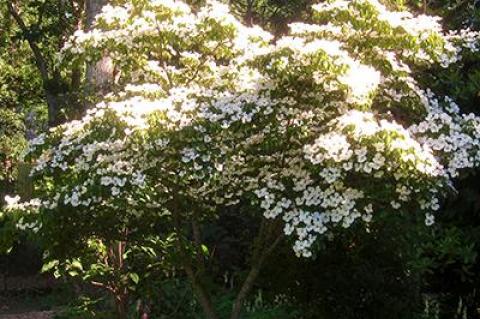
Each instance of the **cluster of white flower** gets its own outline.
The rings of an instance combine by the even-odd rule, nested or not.
[[[341,41],[326,39],[310,39],[300,36],[296,37],[286,36],[278,40],[274,49],[276,51],[281,51],[286,49],[293,53],[289,58],[285,57],[281,60],[282,64],[282,68],[286,69],[292,60],[306,68],[311,68],[312,61],[311,57],[322,53],[328,56],[328,62],[344,70],[337,79],[338,82],[348,87],[347,103],[358,104],[363,104],[369,101],[369,95],[379,86],[381,76],[379,72],[372,67],[352,58],[347,50],[343,49]],[[314,73],[315,84],[321,85],[325,89],[335,90],[339,87],[335,85],[326,86],[326,77],[322,69]],[[308,25],[304,24],[300,28],[297,23],[296,30],[298,34],[318,31],[314,25],[310,31]],[[331,74],[326,75],[331,77]]]
[[[441,53],[439,56],[439,61],[442,67],[446,68],[452,64],[457,62],[462,59],[462,55],[466,52],[470,52],[474,53],[479,51],[480,47],[479,43],[480,37],[480,32],[467,29],[461,29],[463,30],[449,31],[445,36],[445,53]]]
[[[347,228],[359,217],[366,222],[371,220],[374,209],[387,210],[389,206],[396,210],[402,209],[404,203],[410,205],[417,202],[418,208],[428,212],[438,210],[438,189],[445,183],[443,167],[436,159],[429,148],[421,145],[413,139],[410,133],[399,125],[385,120],[376,120],[373,114],[356,111],[350,111],[329,124],[331,130],[317,138],[313,144],[309,144],[304,147],[305,158],[313,165],[312,173],[308,174],[308,183],[301,182],[292,189],[287,191],[282,183],[272,181],[255,193],[259,197],[266,218],[282,217],[286,223],[285,231],[288,235],[293,234],[297,237],[294,247],[296,253],[307,257],[311,255],[311,247],[318,235],[325,233],[329,226],[340,225]],[[286,194],[298,194],[294,198]],[[359,186],[358,180],[362,181]]]
[[[12,208],[19,203],[20,199],[21,199],[19,195],[12,197],[8,195],[6,195],[5,198],[4,197],[7,207]]]
[[[317,36],[342,42],[344,49],[355,54],[363,64],[373,64],[376,70],[381,72],[382,89],[386,94],[384,104],[391,104],[390,98],[400,106],[415,103],[411,98],[423,100],[422,94],[415,79],[411,75],[410,62],[429,64],[437,63],[443,67],[447,67],[461,60],[465,51],[472,52],[478,52],[479,33],[468,30],[464,30],[453,32],[444,32],[438,17],[423,15],[414,15],[407,11],[394,12],[389,10],[377,0],[336,1],[332,0],[313,6],[319,25],[296,24],[292,25],[292,31],[296,35],[302,35],[308,37]],[[372,47],[365,43],[372,40],[367,36],[373,32],[376,38],[376,45]],[[393,72],[385,69],[385,62],[389,63]],[[359,77],[353,83],[362,83],[366,80]],[[377,80],[377,76],[372,74],[371,78]],[[355,47],[349,47],[353,42]],[[398,44],[398,50],[393,49]],[[383,98],[383,94],[378,94]]]
[[[6,195],[4,199],[6,203],[5,212],[16,212],[20,211],[24,214],[16,221],[16,228],[23,231],[28,230],[32,231],[36,234],[42,226],[41,222],[34,217],[42,205],[42,201],[40,199],[36,198],[24,202],[20,202],[21,199],[19,195],[13,197]]]
[[[358,63],[351,63],[350,62],[348,72],[339,78],[341,83],[346,84],[349,88],[349,96],[346,102],[362,104],[369,98],[369,94],[377,88],[380,82],[380,73],[372,67],[370,66],[363,65],[357,62]]]
[[[463,115],[438,112],[430,112],[423,121],[417,124],[411,126],[409,130],[415,135],[420,142],[432,149],[446,167],[447,172],[452,178],[457,177],[463,169],[477,167],[480,165],[480,118],[473,114]]]
[[[473,115],[460,115],[456,104],[448,98],[441,101],[416,81],[413,65],[436,63],[448,65],[458,60],[462,50],[478,51],[477,35],[467,31],[464,41],[457,35],[444,35],[436,18],[389,11],[375,0],[331,1],[314,6],[317,24],[291,24],[291,33],[272,44],[273,36],[258,27],[246,28],[232,16],[225,5],[212,1],[194,13],[182,1],[156,0],[118,6],[106,6],[97,19],[96,28],[86,33],[78,31],[64,51],[88,56],[104,46],[120,70],[120,83],[126,83],[121,91],[110,95],[80,121],[72,121],[31,142],[30,154],[36,161],[33,174],[47,183],[54,182],[55,191],[47,190],[40,203],[47,210],[61,210],[65,205],[91,214],[108,209],[125,214],[138,214],[172,201],[190,201],[199,206],[236,203],[245,195],[253,195],[265,218],[283,218],[284,232],[295,238],[294,249],[297,255],[309,257],[316,238],[337,226],[347,228],[357,221],[370,222],[377,212],[417,210],[426,214],[425,224],[433,223],[433,212],[439,210],[444,191],[461,170],[480,166],[480,119]],[[402,110],[406,116],[400,120],[388,108]],[[147,191],[148,205],[140,196]]]
[[[22,231],[29,230],[33,232],[33,233],[37,233],[40,229],[42,226],[42,224],[37,220],[35,220],[31,222],[27,222],[22,218],[20,218],[16,224],[17,228],[18,229]]]
[[[98,206],[124,207],[124,203],[136,189],[143,189],[146,185],[146,175],[142,172],[153,164],[134,156],[136,147],[134,141],[129,139],[129,131],[138,130],[138,123],[131,121],[134,117],[123,112],[116,113],[115,109],[100,105],[96,108],[91,110],[82,120],[70,122],[53,129],[48,139],[42,136],[31,143],[29,151],[25,156],[37,158],[30,174],[36,178],[48,180],[54,178],[56,189],[46,192],[38,202],[37,209],[56,210],[68,205],[77,209],[83,209],[95,213]],[[160,140],[155,143],[156,148],[160,149],[168,146],[168,140]],[[135,207],[135,201],[129,201],[131,207]],[[16,207],[21,210],[26,207]],[[95,128],[101,127],[100,132]]]
[[[387,23],[393,28],[400,28],[409,34],[416,36],[432,32],[440,32],[442,28],[439,17],[424,15],[415,16],[411,13],[407,11],[392,11],[387,9],[383,4],[376,0],[371,0],[341,1],[336,0],[332,1],[328,1],[313,6],[313,9],[318,12],[329,12],[346,11],[350,10],[351,14],[359,14],[358,11],[363,7],[367,7],[370,9],[374,9],[376,14],[374,18]]]

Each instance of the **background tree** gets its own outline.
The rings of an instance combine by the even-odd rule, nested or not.
[[[48,121],[50,127],[62,122],[65,117],[61,112],[69,105],[73,105],[79,98],[77,94],[81,78],[80,65],[71,70],[63,70],[56,62],[56,57],[65,40],[75,31],[82,21],[82,2],[53,1],[47,0],[45,1],[10,1],[2,5],[2,12],[6,19],[13,21],[9,27],[17,34],[18,39],[27,43],[31,51],[31,57],[39,73],[42,84],[43,94],[48,107]]]

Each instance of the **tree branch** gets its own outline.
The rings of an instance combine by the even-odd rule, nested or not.
[[[172,211],[174,225],[177,235],[175,243],[178,251],[180,255],[180,259],[187,275],[197,296],[199,302],[205,314],[208,319],[218,319],[218,315],[215,311],[210,299],[210,296],[201,283],[197,278],[192,265],[191,259],[188,255],[185,249],[184,243],[182,239],[182,230],[178,206],[175,202],[172,204],[176,207]]]
[[[202,243],[201,239],[202,237],[200,227],[198,223],[197,217],[195,213],[193,214],[195,214],[192,218],[192,233],[194,241],[196,252],[196,258],[198,270],[201,273],[203,273],[205,269],[205,260],[203,254]]]
[[[269,233],[275,229],[277,225],[270,223],[271,228],[266,225],[262,225],[256,240],[258,245],[252,256],[252,265],[249,272],[240,289],[239,293],[238,293],[234,302],[231,314],[230,319],[239,319],[240,317],[244,302],[253,287],[256,280],[268,256],[271,254],[284,238],[283,232],[276,236],[273,242],[270,246],[264,247],[265,242],[269,240]]]
[[[43,83],[45,89],[49,80],[48,67],[45,59],[40,49],[37,44],[28,34],[28,28],[20,15],[15,7],[13,2],[7,2],[7,7],[9,12],[16,22],[22,32],[28,43],[34,55],[36,65],[40,72]]]

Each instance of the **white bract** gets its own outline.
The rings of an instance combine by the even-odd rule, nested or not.
[[[120,75],[115,90],[81,120],[67,123],[32,141],[30,155],[36,163],[32,173],[39,180],[40,212],[60,214],[73,208],[93,218],[107,209],[123,216],[139,216],[160,209],[176,210],[197,209],[202,213],[226,204],[247,203],[270,219],[283,219],[285,233],[293,238],[293,249],[297,255],[309,257],[319,236],[340,227],[347,228],[356,223],[370,223],[376,214],[392,212],[423,212],[429,225],[455,177],[468,168],[478,167],[480,162],[480,119],[474,115],[462,115],[449,97],[436,97],[429,89],[419,84],[413,66],[452,65],[461,58],[463,50],[476,51],[478,35],[468,31],[458,34],[444,34],[437,18],[390,11],[375,0],[330,1],[314,6],[315,24],[294,23],[290,34],[273,42],[273,37],[258,27],[245,27],[232,16],[225,5],[212,1],[196,13],[180,1],[134,1],[105,7],[97,18],[95,28],[88,32],[77,31],[64,50],[64,55],[93,59],[101,52],[109,55]]]

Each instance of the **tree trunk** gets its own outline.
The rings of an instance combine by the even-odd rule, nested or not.
[[[246,298],[250,292],[260,272],[261,267],[262,263],[259,262],[258,264],[252,266],[252,267],[239,292],[234,302],[231,314],[230,319],[239,319],[243,308],[244,302]]]
[[[253,9],[254,1],[252,0],[248,0],[247,2],[247,6],[245,16],[245,24],[250,27],[253,26]]]
[[[211,302],[210,298],[208,294],[205,290],[203,286],[199,283],[193,270],[189,265],[186,265],[185,268],[187,275],[191,281],[192,287],[195,293],[205,315],[209,319],[218,319],[218,317]]]
[[[116,311],[118,319],[127,319],[128,313],[128,299],[127,295],[122,292],[120,292],[116,294],[115,299],[115,303]]]
[[[129,295],[127,287],[123,284],[121,278],[116,278],[119,280],[114,280],[113,286],[111,291],[114,297],[115,305],[116,312],[119,319],[127,319],[129,299]],[[124,273],[124,269],[125,265],[123,256],[124,256],[125,251],[127,243],[126,241],[118,241],[110,244],[109,253],[109,263],[116,273]]]
[[[29,37],[30,31],[25,22],[22,18],[19,12],[15,2],[9,1],[11,2],[7,2],[7,8],[10,14],[16,22],[27,41],[32,51],[37,68],[39,71],[43,84],[43,88],[48,107],[48,120],[49,128],[59,124],[59,119],[58,115],[61,108],[59,95],[51,90],[51,84],[54,82],[61,83],[60,73],[55,74],[54,78],[50,78],[50,72],[51,67],[48,62],[37,43],[30,35]]]
[[[58,95],[51,92],[47,89],[45,89],[45,95],[48,107],[48,126],[51,127],[58,126],[56,125],[60,124],[59,114],[61,106],[59,102],[59,98]]]
[[[176,230],[177,234],[176,242],[175,243],[179,253],[182,265],[192,286],[197,299],[207,319],[218,319],[218,316],[214,308],[207,290],[203,286],[193,268],[192,263],[191,257],[186,253],[184,243],[181,238],[182,234],[182,230],[179,212],[180,210],[177,203],[173,203],[172,211],[175,230]]]
[[[113,67],[112,60],[108,57],[104,55],[99,61],[87,64],[86,76],[87,82],[87,95],[104,95],[108,92],[113,81]],[[88,30],[92,29],[96,15],[100,13],[103,6],[107,4],[109,0],[85,0],[86,24],[86,29]]]
[[[262,249],[263,244],[265,244],[260,241],[265,240],[264,236],[267,237],[267,242],[269,241],[268,230],[261,228],[258,235],[257,240],[258,240],[257,245],[259,245],[258,250],[253,253],[252,260],[252,265],[250,270],[237,295],[233,305],[231,314],[229,319],[239,319],[241,315],[243,308],[245,300],[253,288],[256,280],[267,258],[279,244],[283,238],[283,233],[277,236],[271,245],[267,247]]]
[[[107,4],[109,0],[86,0],[85,3],[86,22],[86,26],[87,30],[91,29],[92,26],[96,15],[101,12],[103,6]]]
[[[90,94],[102,96],[108,93],[110,89],[113,82],[113,78],[114,68],[111,58],[104,56],[100,60],[95,63],[91,63],[87,65],[86,77],[87,81],[88,90]]]

